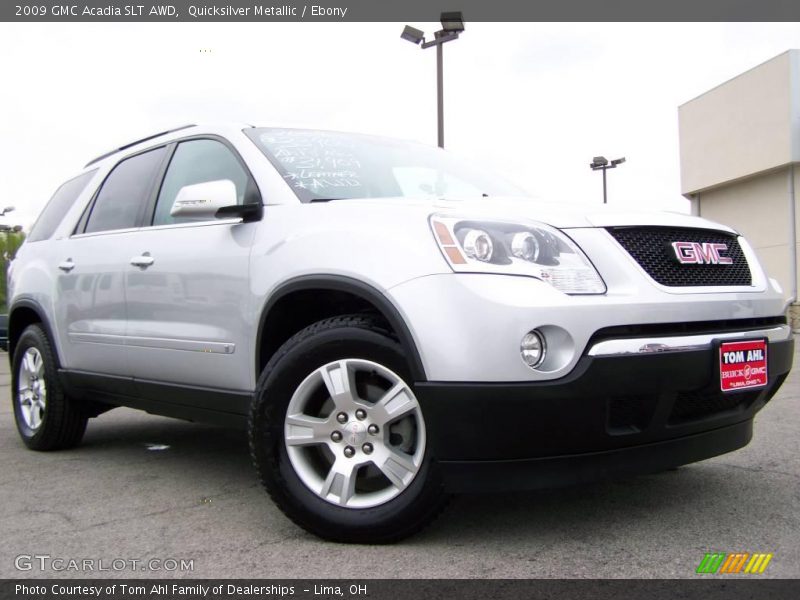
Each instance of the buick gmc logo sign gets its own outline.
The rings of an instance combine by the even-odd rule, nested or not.
[[[722,254],[728,251],[727,244],[722,243],[696,242],[690,242],[678,241],[671,244],[678,262],[682,264],[712,264],[729,265],[734,261],[729,257]]]

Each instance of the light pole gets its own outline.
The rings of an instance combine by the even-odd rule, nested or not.
[[[457,39],[460,33],[464,31],[464,24],[462,12],[442,12],[440,18],[442,29],[434,33],[434,40],[425,42],[424,32],[410,26],[405,26],[400,38],[421,46],[422,50],[435,46],[437,50],[437,92],[438,146],[444,149],[443,84],[443,54],[442,47],[444,43]]]
[[[589,166],[590,166],[593,171],[602,170],[603,184],[603,203],[607,205],[607,190],[606,171],[609,169],[615,168],[626,161],[625,157],[618,158],[609,162],[604,156],[595,156]]]

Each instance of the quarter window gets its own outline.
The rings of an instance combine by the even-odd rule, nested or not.
[[[62,184],[48,203],[33,227],[26,241],[31,242],[44,240],[50,238],[69,210],[84,190],[97,171],[93,170],[76,177]]]
[[[172,217],[170,212],[178,193],[182,187],[211,181],[228,180],[235,185],[238,204],[244,204],[249,182],[249,175],[231,150],[222,143],[215,140],[189,140],[179,144],[172,158],[159,193],[152,225],[160,225],[193,221],[193,217]]]
[[[85,231],[88,233],[136,227],[139,221],[140,214],[150,194],[156,173],[165,155],[166,148],[162,147],[130,157],[118,164],[105,180],[97,196],[89,217]]]

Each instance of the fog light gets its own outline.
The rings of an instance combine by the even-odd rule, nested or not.
[[[527,365],[532,368],[538,367],[544,360],[546,353],[546,345],[544,337],[540,332],[534,330],[526,334],[522,339],[520,349],[522,358]]]

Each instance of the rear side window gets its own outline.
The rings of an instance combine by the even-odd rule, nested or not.
[[[130,228],[137,226],[141,212],[148,199],[157,172],[165,155],[166,148],[162,147],[130,157],[118,164],[107,177],[97,195],[84,232],[88,233]]]
[[[61,185],[50,200],[40,215],[27,238],[27,242],[35,242],[50,238],[66,214],[86,187],[97,171],[93,170],[72,179]]]

